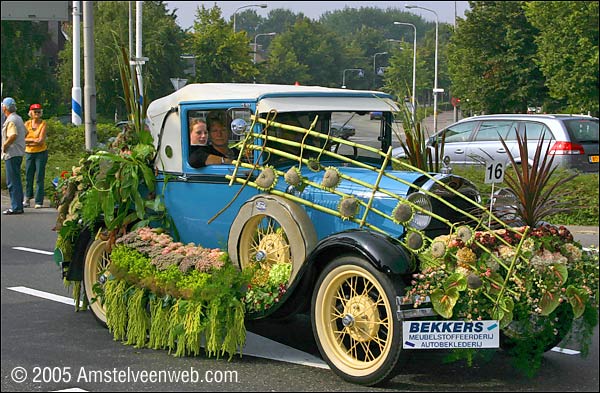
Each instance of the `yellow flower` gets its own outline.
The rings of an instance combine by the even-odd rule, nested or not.
[[[463,247],[457,251],[456,258],[457,256],[457,261],[459,264],[466,265],[471,265],[475,263],[477,259],[476,255],[471,249],[467,247]]]

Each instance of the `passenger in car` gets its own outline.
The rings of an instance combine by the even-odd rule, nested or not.
[[[237,158],[238,152],[234,149],[228,148],[229,138],[229,132],[224,123],[221,119],[209,117],[207,122],[208,128],[208,136],[210,144],[205,146],[199,146],[190,156],[189,162],[192,167],[197,168],[203,167],[207,165],[222,164],[231,164],[233,160]]]
[[[195,118],[191,120],[190,129],[190,154],[196,150],[197,150],[199,146],[204,146],[208,144],[208,134],[207,125],[205,120],[200,118]]]

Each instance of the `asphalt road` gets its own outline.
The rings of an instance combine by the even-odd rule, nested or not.
[[[97,324],[90,312],[75,312],[73,306],[68,304],[70,295],[60,280],[58,268],[49,254],[53,251],[56,234],[51,231],[56,215],[55,209],[47,208],[39,210],[27,209],[23,216],[1,216],[1,355],[2,391],[55,391],[67,389],[71,391],[367,391],[598,391],[598,327],[594,331],[593,341],[588,358],[583,358],[575,354],[549,352],[545,354],[540,372],[533,379],[522,376],[511,366],[510,361],[501,351],[488,350],[489,359],[476,359],[469,368],[464,361],[445,363],[444,358],[450,353],[443,351],[414,351],[399,370],[399,374],[383,387],[366,388],[344,382],[328,369],[320,358],[311,332],[310,321],[307,316],[301,315],[286,321],[261,320],[247,324],[248,338],[242,356],[236,356],[232,360],[208,358],[204,356],[177,358],[164,351],[134,348],[115,341],[107,330]],[[181,378],[188,376],[187,380],[176,382],[149,382],[153,372],[155,377],[161,373],[179,373]],[[579,350],[574,344],[566,342],[560,346],[571,350]],[[2,193],[2,207],[7,208],[7,197]],[[596,234],[588,234],[598,245]],[[50,295],[59,295],[52,300]],[[42,291],[31,294],[31,290]]]

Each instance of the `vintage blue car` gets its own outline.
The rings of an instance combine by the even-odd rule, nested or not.
[[[449,231],[449,223],[469,222],[468,212],[480,202],[479,192],[468,180],[449,174],[431,174],[402,168],[391,156],[393,129],[393,113],[400,110],[390,95],[379,92],[304,86],[211,83],[189,85],[150,104],[147,111],[148,121],[157,152],[154,168],[166,207],[178,231],[181,241],[227,250],[231,260],[242,268],[256,262],[291,263],[292,270],[287,293],[280,303],[266,312],[250,314],[250,319],[310,311],[315,339],[323,356],[334,372],[350,382],[372,385],[389,378],[402,352],[402,321],[428,314],[402,303],[401,297],[418,265],[415,252],[423,248],[427,240]],[[219,118],[228,127],[229,143],[236,155],[217,164],[196,167],[191,164],[190,123],[197,119]],[[361,118],[368,121],[370,113],[381,113],[381,119],[373,137],[378,147],[358,145],[332,135],[332,124],[347,124],[350,120],[358,130]],[[86,251],[84,285],[89,289],[102,278],[97,274],[106,263],[105,242],[97,241]],[[97,318],[105,319],[101,303],[90,305]]]

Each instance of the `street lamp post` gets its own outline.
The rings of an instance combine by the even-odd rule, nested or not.
[[[436,28],[435,33],[435,47],[434,84],[433,92],[434,96],[434,133],[438,132],[437,131],[437,94],[440,90],[437,85],[438,77],[438,33],[439,19],[438,15],[434,10],[414,5],[405,5],[406,8],[410,9],[414,8],[421,9],[431,12],[435,15],[436,20],[435,21]]]
[[[269,33],[264,33],[258,34],[255,36],[254,43],[254,50],[253,63],[256,64],[256,60],[257,44],[257,38],[260,36],[272,36],[276,35],[276,32],[271,32]]]
[[[345,80],[345,76],[347,71],[356,71],[359,73],[359,77],[362,77],[364,74],[362,69],[358,68],[355,68],[351,69],[344,69],[343,73],[343,77],[342,88],[346,88]]]
[[[236,31],[236,15],[239,10],[246,8],[252,7],[267,8],[267,4],[249,4],[251,5],[246,5],[239,7],[234,11],[233,16],[233,28],[234,34]]]
[[[416,44],[417,38],[416,27],[414,24],[401,22],[394,22],[395,25],[403,25],[412,26],[414,30],[413,56],[413,69],[412,92],[412,99],[411,97],[412,108],[413,122],[416,122],[416,107],[415,103],[416,85],[416,57],[417,53]],[[437,82],[436,85],[437,87]]]
[[[375,90],[375,82],[377,74],[376,65],[376,57],[379,55],[384,55],[388,54],[387,50],[386,52],[379,52],[374,54],[373,57],[373,74],[374,72],[373,81],[373,87]]]

